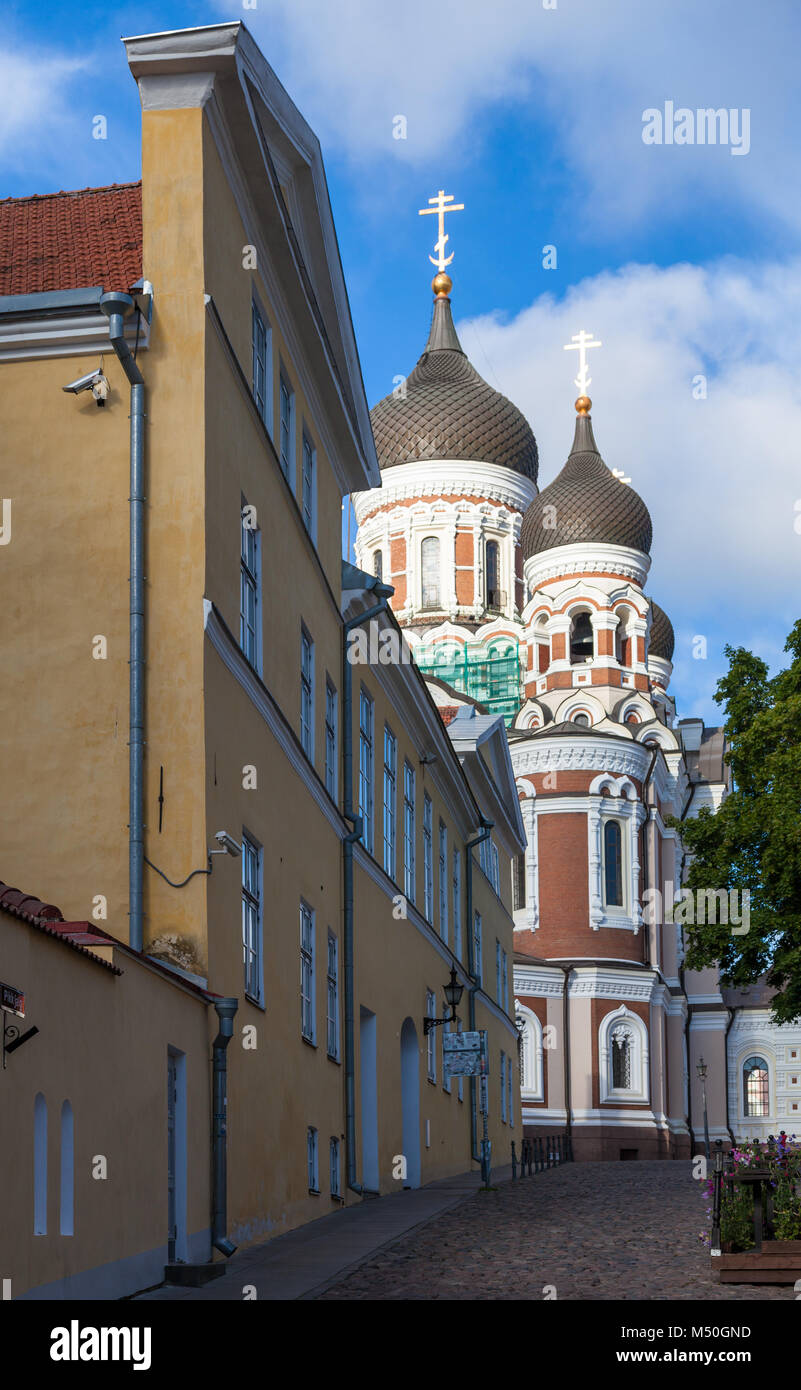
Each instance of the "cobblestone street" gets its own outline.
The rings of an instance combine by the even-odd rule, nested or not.
[[[711,1276],[708,1252],[698,1236],[705,1223],[705,1206],[688,1161],[571,1164],[500,1186],[496,1192],[477,1193],[386,1248],[354,1272],[319,1295],[320,1299],[439,1299],[544,1300],[546,1286],[555,1286],[557,1300],[793,1300],[793,1288],[764,1285],[717,1285]]]

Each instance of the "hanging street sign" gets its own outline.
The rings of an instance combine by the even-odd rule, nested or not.
[[[3,1011],[12,1013],[21,1018],[25,1018],[25,993],[0,981],[0,1007]]]
[[[445,1034],[443,1038],[443,1066],[444,1078],[455,1076],[480,1076],[482,1068],[482,1034],[480,1030],[466,1032]]]

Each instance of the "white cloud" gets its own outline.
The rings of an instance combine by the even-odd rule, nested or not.
[[[630,265],[576,284],[561,302],[545,295],[508,323],[492,315],[459,324],[462,345],[479,371],[520,406],[533,426],[540,448],[540,488],[554,479],[569,453],[574,428],[575,356],[562,348],[581,327],[593,333],[604,345],[589,354],[595,439],[609,468],[622,468],[649,507],[655,529],[648,589],[670,615],[677,633],[676,684],[708,706],[716,675],[723,671],[722,644],[750,645],[781,665],[784,636],[801,612],[801,537],[794,529],[796,499],[801,498],[801,408],[797,388],[801,310],[801,258],[789,264],[761,266],[727,260],[711,267]],[[709,635],[709,662],[693,661],[690,641],[695,634]],[[698,373],[708,376],[708,398],[694,400],[692,382]]]
[[[40,168],[46,151],[54,145],[63,157],[68,145],[69,130],[74,120],[70,104],[71,87],[87,66],[86,59],[65,55],[27,52],[16,44],[0,47],[0,90],[4,93],[0,109],[0,156],[6,169],[23,170],[33,156]]]
[[[310,0],[290,5],[284,0],[263,0],[244,16],[266,56],[325,143],[358,159],[393,158],[422,162],[438,155],[445,167],[464,160],[486,131],[489,109],[496,105],[524,105],[533,122],[545,122],[585,196],[575,230],[580,236],[598,224],[627,226],[635,219],[692,210],[700,201],[716,200],[722,218],[728,206],[760,207],[780,221],[801,219],[801,197],[785,176],[795,161],[795,132],[801,112],[801,93],[795,76],[799,13],[789,0],[775,0],[768,10],[744,0],[698,5],[697,0],[675,0],[669,5],[643,5],[640,0],[562,0],[553,11],[532,0],[443,0],[433,9],[429,0],[376,4],[374,0]],[[643,145],[642,112],[668,100],[692,108],[748,108],[751,112],[751,153],[737,159],[722,147]],[[407,116],[408,139],[392,139],[392,117]]]

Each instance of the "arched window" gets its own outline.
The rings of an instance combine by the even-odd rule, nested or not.
[[[383,578],[383,556],[382,551],[379,549],[374,552],[373,559],[373,572],[375,577],[381,581]]]
[[[592,660],[594,652],[593,630],[589,612],[582,612],[575,616],[572,624],[570,644],[570,654],[571,664],[578,664]]]
[[[438,537],[425,537],[421,545],[422,604],[422,608],[431,608],[436,609],[440,607],[440,543]]]
[[[500,569],[499,546],[496,541],[487,541],[485,554],[486,588],[486,604],[489,609],[497,610],[503,608],[503,597],[500,587]]]
[[[47,1105],[44,1095],[40,1092],[35,1096],[34,1115],[34,1235],[47,1235]]]
[[[61,1172],[60,1195],[60,1234],[70,1236],[74,1235],[74,1123],[72,1106],[69,1100],[64,1100],[61,1112],[61,1151],[60,1156]]]
[[[618,1024],[611,1031],[611,1055],[612,1083],[613,1089],[622,1090],[629,1090],[631,1086],[633,1041],[631,1029],[624,1024]]]
[[[622,840],[621,826],[616,820],[607,820],[604,825],[603,837],[605,902],[607,906],[623,906]]]
[[[615,657],[619,664],[626,667],[631,665],[631,644],[629,632],[629,624],[630,614],[626,608],[617,610],[619,621],[615,633]]]
[[[547,629],[547,618],[544,614],[537,622],[535,632],[535,651],[536,655],[535,670],[539,673],[547,672],[550,662],[550,639]]]
[[[572,716],[572,722],[580,726],[586,727],[590,726],[591,722],[589,715],[583,711],[579,711]]]
[[[769,1090],[769,1073],[766,1061],[761,1056],[750,1056],[743,1065],[743,1089],[744,1115],[751,1117],[765,1117],[770,1113]]]
[[[530,1100],[544,1100],[543,1055],[543,1030],[541,1022],[532,1011],[516,1000],[515,1009],[520,1039],[520,1086],[524,1098]]]
[[[636,1013],[622,1005],[603,1019],[599,1032],[600,1078],[600,1102],[614,1102],[621,1099],[638,1102],[647,1102],[649,1093],[649,1059],[648,1036],[646,1025]]]

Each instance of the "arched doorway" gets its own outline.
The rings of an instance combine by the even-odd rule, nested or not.
[[[401,1089],[402,1111],[402,1145],[407,1171],[404,1187],[417,1189],[421,1181],[419,1075],[419,1052],[416,1028],[411,1018],[407,1016],[401,1028]]]

